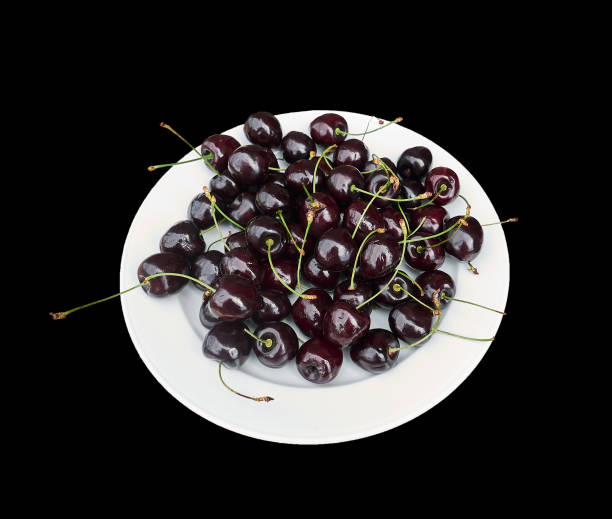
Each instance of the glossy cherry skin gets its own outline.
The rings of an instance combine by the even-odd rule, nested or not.
[[[281,148],[283,153],[283,157],[287,162],[292,163],[301,159],[308,159],[310,156],[310,152],[316,152],[316,147],[314,141],[307,135],[301,132],[295,131],[291,131],[284,136],[281,143]]]
[[[228,158],[241,144],[234,138],[228,135],[218,134],[214,134],[205,139],[201,147],[201,152],[203,156],[210,152],[214,155],[209,159],[204,161],[218,172],[222,172],[227,168]]]
[[[288,166],[285,172],[285,176],[288,189],[294,193],[304,195],[305,191],[302,185],[305,185],[309,192],[312,193],[313,189],[314,172],[316,163],[315,159],[309,160],[305,159],[301,159]],[[325,176],[323,168],[321,167],[322,161],[317,169],[317,176],[316,180],[317,190],[321,190],[325,183]]]
[[[401,250],[395,238],[387,234],[379,234],[371,238],[362,250],[360,258],[360,275],[366,279],[374,279],[382,277],[393,271],[401,259]]]
[[[413,301],[409,301],[397,306],[390,312],[388,320],[391,329],[396,336],[409,344],[411,344],[421,339],[431,331],[433,323],[434,315],[430,310],[418,303]]]
[[[224,242],[229,246],[230,250],[241,247],[249,247],[246,239],[246,235],[245,231],[236,231],[230,235]]]
[[[229,323],[231,322],[220,322],[211,329],[204,341],[203,346],[203,352],[206,357],[222,362],[225,367],[232,368],[241,366],[247,359],[255,341],[244,332],[245,325],[241,322]]]
[[[315,257],[317,261],[324,269],[334,271],[343,271],[353,265],[357,250],[357,246],[350,233],[346,228],[338,227],[327,230],[319,239],[315,247]]]
[[[386,174],[380,170],[367,175],[366,190],[375,195],[383,186],[386,186],[385,190],[380,193],[380,195],[389,198],[402,198],[402,191],[399,183],[395,184],[390,182]],[[396,202],[394,202],[377,197],[374,200],[373,204],[381,208],[390,206]],[[369,194],[364,196],[369,198]]]
[[[204,327],[209,329],[213,327],[218,323],[224,320],[215,314],[213,314],[208,303],[208,300],[205,300],[202,304],[200,308],[199,315],[199,319],[201,323]]]
[[[318,193],[312,194],[312,198],[316,201],[325,206],[324,208],[316,211],[314,218],[309,230],[309,234],[307,240],[312,237],[317,238],[328,230],[337,226],[340,218],[340,211],[336,202],[332,197],[325,193],[316,192]],[[307,198],[302,198],[299,203],[298,210],[300,222],[305,228],[307,224],[307,213],[311,206],[311,201]]]
[[[435,195],[441,187],[442,185],[446,185],[447,189],[441,193],[433,202],[435,204],[440,206],[448,204],[458,196],[460,188],[459,180],[457,174],[449,168],[442,167],[438,167],[431,170],[427,175],[425,182],[425,190],[430,192]]]
[[[315,240],[311,239],[307,239],[306,244],[303,243],[305,230],[300,223],[289,223],[288,227],[297,247],[304,248],[306,254],[309,254],[314,249]],[[299,258],[299,253],[293,242],[288,242],[285,251],[286,256],[291,259],[296,260]]]
[[[399,351],[389,352],[390,348],[399,348],[400,344],[395,335],[387,330],[381,329],[371,329],[362,340],[351,346],[350,353],[351,359],[359,366],[369,372],[375,374],[379,374],[389,370],[394,366],[399,357]]]
[[[217,286],[220,274],[219,269],[219,265],[224,255],[220,252],[216,250],[209,250],[211,251],[205,252],[193,259],[191,270],[191,276],[201,281],[214,288]],[[199,284],[192,281],[191,282],[194,286],[203,291],[207,290],[206,288]]]
[[[332,300],[328,293],[321,289],[316,288],[312,288],[305,291],[304,294],[309,295],[315,295],[317,299],[309,299],[297,298],[292,307],[291,313],[295,323],[304,334],[311,337],[318,337],[322,336],[322,332],[323,318],[327,310],[332,304]]]
[[[268,256],[268,247],[266,242],[271,239],[273,243],[270,249],[270,254],[273,258],[281,255],[284,251],[286,243],[286,232],[279,221],[272,217],[263,215],[264,216],[258,216],[252,219],[247,226],[246,231],[246,236],[249,246],[260,254]]]
[[[417,146],[405,150],[400,156],[397,163],[398,175],[405,181],[422,181],[422,179],[428,172],[432,162],[432,156],[431,152],[428,148],[421,146]]]
[[[219,200],[227,204],[233,201],[239,194],[241,190],[239,185],[232,179],[228,171],[225,171],[219,175],[215,175],[210,182],[210,192]]]
[[[324,147],[328,147],[334,144],[340,144],[346,139],[346,135],[342,134],[336,134],[336,128],[347,133],[348,129],[348,125],[345,119],[338,114],[332,113],[328,113],[317,117],[310,124],[310,134],[315,143],[322,145]]]
[[[301,346],[296,357],[296,361],[298,372],[307,380],[314,383],[321,384],[328,383],[336,377],[342,365],[343,359],[343,354],[341,350],[320,338],[312,338]]]
[[[419,228],[419,232],[426,235],[431,235],[436,234],[444,230],[444,226],[445,222],[448,218],[448,213],[444,207],[433,204],[430,204],[410,212],[410,228],[414,230],[421,224],[421,220],[425,218],[422,225]],[[444,240],[444,237],[439,238]]]
[[[372,288],[375,293],[382,291],[375,299],[376,303],[381,306],[390,307],[394,307],[403,302],[412,299],[409,294],[403,290],[406,290],[414,294],[413,286],[411,282],[399,273],[395,274],[393,272],[386,276],[372,281]],[[404,289],[396,292],[393,288],[393,284],[398,284]],[[417,288],[415,292],[419,292]]]
[[[224,276],[219,279],[218,289],[209,297],[208,304],[212,315],[219,319],[227,321],[241,321],[250,318],[256,311],[260,303],[255,285],[251,282],[239,276]]]
[[[233,200],[228,209],[228,216],[241,225],[246,226],[250,220],[258,214],[255,197],[254,193],[245,192],[241,193]]]
[[[340,348],[347,347],[359,341],[368,332],[370,324],[370,318],[367,312],[361,312],[345,301],[336,301],[328,309],[323,319],[323,338],[330,343]]]
[[[438,238],[427,239],[411,242],[406,244],[405,258],[406,262],[412,267],[416,269],[425,271],[439,268],[443,263],[445,259],[445,252],[443,246],[435,246],[443,237]],[[427,236],[419,232],[411,236],[409,239],[410,240]],[[423,249],[419,253],[419,247],[425,248]]]
[[[277,211],[282,210],[290,214],[288,210],[291,206],[291,197],[288,190],[281,186],[273,182],[268,182],[259,189],[256,195],[256,205],[260,213],[264,215],[275,215]]]
[[[448,233],[450,239],[444,246],[446,251],[453,256],[462,261],[472,261],[479,253],[483,244],[483,231],[482,227],[476,218],[470,216],[465,219],[468,226],[460,225],[459,230],[455,233],[456,228]],[[446,221],[446,228],[451,227],[461,216],[456,216]]]
[[[455,284],[450,275],[443,271],[439,270],[433,270],[424,272],[417,277],[415,281],[419,284],[423,291],[423,296],[418,295],[418,290],[415,286],[413,294],[419,296],[422,301],[431,306],[434,307],[433,296],[438,289],[438,300],[442,308],[449,304],[449,300],[442,298],[442,293],[448,297],[453,298],[455,294]]]
[[[162,237],[160,241],[160,252],[170,252],[182,255],[189,259],[199,255],[205,250],[205,243],[198,228],[192,220],[184,220],[177,223],[170,227]]]
[[[356,186],[357,188],[364,189],[365,182],[363,177],[359,170],[353,166],[347,165],[342,165],[334,168],[326,179],[326,186],[329,193],[339,204],[347,204],[361,196],[359,192],[355,191],[351,191],[351,186]]]
[[[383,220],[385,229],[388,234],[398,241],[402,240],[404,236],[401,226],[400,222],[404,221],[402,214],[397,210],[390,207],[381,210],[379,214]]]
[[[282,132],[280,123],[273,113],[261,111],[250,114],[244,125],[244,131],[248,139],[255,144],[265,147],[274,147],[280,145],[282,137]]]
[[[360,223],[359,228],[355,236],[356,240],[361,243],[365,236],[375,229],[384,228],[384,221],[375,207],[370,206]],[[347,206],[344,212],[344,218],[343,225],[352,233],[360,219],[367,205],[363,200],[355,200]]]
[[[147,276],[164,272],[190,275],[190,266],[188,260],[183,256],[167,252],[161,252],[147,257],[138,267],[137,274],[139,282],[142,283]],[[151,296],[160,297],[169,295],[177,292],[184,287],[188,280],[184,278],[176,276],[160,276],[160,277],[152,279],[147,284],[142,287],[145,292]]]
[[[258,260],[255,254],[251,249],[244,247],[239,247],[226,252],[220,263],[219,269],[222,276],[238,276],[252,282],[257,286],[261,284],[263,273],[263,269]]]
[[[263,290],[259,292],[260,300],[260,304],[256,312],[252,317],[255,322],[259,323],[279,321],[289,316],[290,315],[292,306],[286,294],[273,290]]]
[[[425,189],[423,185],[418,181],[409,181],[405,182],[403,181],[400,187],[401,195],[397,198],[407,199],[411,199],[416,197],[424,193]],[[401,202],[402,207],[409,208],[415,208],[420,206],[427,202],[428,199],[418,199],[407,202]]]
[[[267,157],[268,157],[268,168],[274,168],[279,169],[279,164],[276,156],[273,151],[269,148],[265,148]],[[274,171],[269,171],[269,174],[273,172]]]
[[[364,143],[358,139],[348,139],[340,144],[335,152],[334,166],[349,165],[355,167],[361,171],[368,160],[369,152]]]
[[[211,208],[211,203],[203,192],[195,196],[190,203],[188,211],[188,216],[196,225],[200,229],[206,229],[210,227],[214,224]]]
[[[276,259],[273,263],[277,273],[284,282],[292,288],[295,288],[297,281],[297,264],[294,260],[286,259]],[[289,292],[276,277],[268,262],[263,263],[263,270],[262,285],[264,288],[289,293]]]
[[[270,172],[268,176],[268,183],[273,183],[277,185],[286,189],[287,189],[287,185],[286,181],[285,174],[280,172]]]
[[[228,163],[228,170],[232,178],[240,185],[245,186],[260,184],[264,183],[268,174],[268,168],[270,164],[270,160],[266,149],[256,145],[245,145],[237,149],[229,156]]]
[[[293,329],[288,324],[281,322],[274,322],[261,325],[255,330],[254,334],[262,340],[271,340],[272,343],[270,347],[260,341],[255,341],[254,349],[256,356],[261,363],[268,367],[275,368],[281,367],[294,358],[298,351],[299,345],[297,336]]]
[[[317,287],[325,289],[333,289],[337,284],[339,275],[338,272],[331,271],[323,268],[318,262],[314,256],[311,256],[302,262],[302,274],[305,279]]]
[[[334,301],[343,301],[355,308],[363,303],[372,297],[373,291],[368,283],[361,281],[355,281],[353,289],[349,291],[350,282],[350,278],[337,285],[334,291]],[[359,310],[370,314],[372,309],[370,302],[366,305],[362,306]]]

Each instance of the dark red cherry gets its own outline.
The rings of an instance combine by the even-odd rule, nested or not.
[[[431,152],[428,148],[421,146],[417,146],[405,150],[400,156],[397,163],[398,173],[401,178],[405,181],[413,181],[411,180],[421,181],[422,179],[428,172],[432,162],[432,156]]]
[[[326,185],[330,195],[340,204],[347,204],[361,196],[359,192],[355,191],[351,191],[351,186],[356,186],[357,188],[364,189],[365,182],[363,177],[358,169],[349,165],[339,166],[334,168],[326,179]]]
[[[325,147],[329,147],[333,144],[339,144],[346,139],[346,135],[342,134],[336,134],[336,128],[347,133],[348,129],[348,125],[345,119],[340,115],[333,113],[328,113],[317,117],[310,124],[310,134],[315,143],[319,144]]]
[[[303,262],[303,277],[308,281],[317,287],[325,289],[333,289],[337,284],[339,275],[338,272],[331,271],[323,268],[318,262],[314,256],[311,256]]]
[[[170,227],[162,237],[160,241],[160,252],[170,252],[185,256],[190,259],[202,253],[205,249],[205,243],[197,226],[190,220],[184,220],[177,223]]]
[[[228,163],[228,170],[232,178],[239,184],[243,186],[247,186],[261,184],[265,182],[268,175],[269,157],[266,149],[256,145],[246,145],[237,149],[229,156]]]
[[[334,291],[334,301],[343,301],[355,308],[371,298],[373,294],[373,291],[368,283],[360,281],[355,281],[353,289],[349,291],[350,282],[350,278],[338,284]],[[359,310],[370,314],[372,309],[370,302],[366,305],[362,306]]]
[[[222,362],[224,366],[231,368],[241,366],[247,359],[255,341],[251,337],[244,333],[244,323],[240,322],[233,323],[227,322],[222,322],[215,325],[210,331],[204,341],[203,346],[203,352],[206,357]]]
[[[246,226],[250,220],[258,214],[255,200],[255,196],[253,193],[243,192],[236,197],[229,206],[228,211],[228,216],[241,225]]]
[[[276,156],[273,151],[269,148],[265,148],[267,157],[268,157],[268,168],[274,168],[279,169],[279,165],[278,160]],[[270,174],[274,171],[269,171],[269,175]]]
[[[261,284],[263,273],[263,269],[255,255],[248,247],[239,247],[226,252],[220,263],[219,269],[222,276],[238,276],[253,282],[257,287]]]
[[[297,368],[300,374],[307,380],[314,383],[322,384],[330,382],[337,376],[343,361],[343,353],[340,349],[319,338],[313,338],[302,345],[298,352],[296,359]]]
[[[246,235],[245,231],[236,231],[229,235],[225,242],[231,250],[236,248],[243,247],[248,247],[248,243],[246,239]]]
[[[453,298],[455,294],[455,285],[453,280],[446,272],[439,270],[432,270],[423,273],[418,276],[415,281],[422,288],[424,295],[419,297],[422,301],[431,306],[434,306],[433,296],[436,291],[440,290],[437,297],[441,307],[446,306],[450,301],[441,297],[443,293],[448,297]],[[418,289],[415,288],[413,294],[417,295]]]
[[[324,206],[323,209],[316,210],[314,218],[309,230],[309,234],[307,240],[312,237],[317,238],[328,230],[337,226],[339,222],[340,215],[340,211],[336,202],[332,197],[325,193],[317,192],[311,196],[315,201]],[[300,199],[298,209],[300,222],[305,228],[307,224],[307,214],[311,207],[310,199],[306,198]]]
[[[271,172],[268,176],[268,183],[272,183],[284,188],[287,189],[287,185],[285,175],[284,173],[276,172]]]
[[[357,249],[357,245],[351,237],[350,233],[346,228],[339,227],[327,230],[319,239],[315,247],[315,257],[317,261],[324,269],[334,271],[343,271],[353,265]]]
[[[399,183],[396,184],[389,182],[389,178],[385,172],[381,171],[375,172],[367,175],[366,190],[372,193],[377,193],[383,186],[387,186],[380,194],[385,197],[390,198],[402,198],[403,194]],[[390,206],[396,202],[394,202],[377,197],[374,200],[373,204],[381,208]],[[365,196],[369,198],[369,195],[363,195]]]
[[[440,206],[448,204],[458,196],[460,188],[459,180],[456,173],[449,168],[442,167],[438,167],[431,170],[427,175],[425,182],[425,190],[435,194],[439,191],[442,185],[445,185],[447,189],[441,193],[433,202],[435,204]]]
[[[211,208],[211,204],[204,192],[202,192],[195,196],[190,203],[188,211],[188,216],[196,225],[200,229],[206,229],[210,227],[214,224]]]
[[[409,344],[411,344],[423,338],[431,331],[433,322],[433,313],[425,307],[418,303],[413,301],[400,304],[391,311],[388,319],[390,327],[394,334],[401,339]]]
[[[365,236],[375,229],[384,228],[384,222],[378,211],[374,206],[370,206],[360,223],[359,228],[355,236],[356,240],[361,243]],[[352,202],[348,205],[344,212],[344,218],[343,225],[352,233],[357,225],[367,205],[364,201],[359,199]]]
[[[301,195],[306,194],[302,185],[305,185],[309,192],[313,191],[312,185],[313,183],[316,160],[301,159],[288,166],[285,172],[285,176],[288,189],[294,193]],[[322,168],[323,160],[317,169],[317,178],[316,180],[317,190],[321,190],[325,182],[325,176],[323,166]]]
[[[199,319],[201,323],[204,327],[209,329],[213,327],[218,323],[224,320],[215,314],[213,314],[208,303],[208,299],[202,303],[200,308],[199,315]]]
[[[483,241],[483,231],[482,227],[476,218],[470,216],[464,219],[468,225],[466,226],[460,225],[459,230],[455,233],[456,228],[448,233],[450,239],[444,246],[446,251],[453,256],[462,261],[472,261],[479,253],[482,247]],[[445,228],[449,228],[461,218],[460,216],[456,216],[447,220]]]
[[[246,231],[246,235],[247,241],[250,247],[262,255],[268,255],[268,250],[267,241],[271,239],[273,243],[270,249],[270,253],[273,258],[279,256],[284,252],[286,243],[286,232],[279,221],[272,217],[263,215],[265,216],[258,216],[252,219],[247,226]]]
[[[279,210],[287,211],[291,206],[291,198],[287,189],[272,182],[268,182],[259,189],[256,195],[256,205],[260,213],[264,215],[274,215]]]
[[[394,366],[399,357],[399,351],[389,352],[390,348],[400,348],[399,342],[394,334],[384,329],[371,329],[361,341],[351,346],[350,354],[351,358],[357,365],[373,374],[379,374],[389,370]]]
[[[304,294],[309,295],[315,295],[317,299],[311,299],[297,298],[292,307],[291,313],[295,323],[304,334],[311,337],[317,337],[322,335],[322,329],[323,317],[327,310],[332,304],[332,300],[328,293],[323,290],[315,288],[305,290]]]
[[[418,181],[409,181],[405,182],[403,181],[400,186],[401,195],[400,195],[402,199],[411,199],[416,197],[424,193],[425,189],[423,185]],[[405,202],[401,202],[401,205],[406,208],[415,208],[420,206],[427,202],[428,199],[418,199],[413,201]]]
[[[209,298],[208,303],[211,313],[214,317],[228,321],[241,321],[250,318],[256,311],[260,302],[255,285],[251,282],[239,276],[224,276],[219,279],[219,283],[217,289]]]
[[[273,290],[263,290],[259,293],[260,299],[260,304],[256,312],[253,316],[253,320],[259,323],[279,321],[289,316],[291,312],[291,304],[286,294]]]
[[[436,246],[441,238],[426,239],[407,243],[406,247],[405,256],[406,262],[412,267],[418,270],[432,270],[440,267],[445,259],[445,252],[443,246]],[[413,240],[417,238],[422,238],[429,235],[420,233],[420,232],[410,236],[409,240]]]
[[[397,210],[390,207],[381,210],[379,214],[383,220],[385,229],[388,234],[398,241],[403,239],[404,235],[400,224],[404,219],[401,213]]]
[[[137,274],[139,282],[142,283],[147,276],[164,272],[190,275],[190,266],[188,260],[183,256],[168,252],[161,252],[147,257],[138,267]],[[147,284],[142,287],[147,294],[158,297],[170,295],[178,291],[184,287],[188,280],[184,278],[176,276],[161,276],[151,279]]]
[[[313,251],[315,240],[311,239],[307,239],[306,244],[303,242],[305,230],[300,223],[289,223],[288,227],[295,243],[299,247],[304,249],[306,254],[308,254]],[[299,253],[293,243],[288,241],[285,252],[288,258],[296,260],[299,259]]]
[[[356,309],[348,303],[344,301],[336,301],[328,309],[323,319],[323,338],[330,343],[340,348],[347,347],[359,341],[368,332],[370,324],[370,318],[367,312],[362,312]]]
[[[218,283],[218,279],[220,275],[219,270],[219,265],[224,255],[220,252],[216,250],[210,250],[199,255],[192,261],[191,276],[215,288]],[[207,289],[199,284],[191,281],[192,285],[203,291]]]
[[[375,293],[382,291],[375,299],[376,303],[382,306],[389,307],[395,307],[400,303],[412,299],[406,291],[408,291],[416,295],[419,289],[414,290],[411,282],[399,273],[395,274],[395,276],[393,271],[391,274],[372,281],[372,288]],[[399,284],[402,289],[396,292],[393,288],[394,284]]]
[[[335,155],[334,166],[348,165],[356,167],[358,170],[362,171],[368,159],[369,153],[368,149],[362,141],[358,139],[348,139],[341,143],[336,150]]]
[[[219,200],[227,204],[231,202],[237,197],[241,190],[239,186],[231,177],[228,171],[224,171],[219,175],[215,175],[210,182],[210,192]]]
[[[264,341],[271,341],[270,345],[255,340],[254,349],[255,353],[259,361],[267,367],[277,368],[282,366],[295,357],[298,351],[299,345],[296,333],[288,324],[281,322],[274,322],[261,325],[255,330],[254,335]]]
[[[244,131],[248,139],[255,144],[266,147],[274,147],[280,145],[282,137],[282,132],[280,123],[273,113],[261,111],[250,114],[244,125]]]
[[[286,259],[276,259],[273,263],[277,273],[284,282],[292,288],[295,288],[297,281],[297,264],[294,260]],[[264,288],[289,293],[289,292],[276,277],[269,264],[267,261],[263,265],[263,270],[262,285]]]
[[[201,147],[201,153],[204,155],[210,152],[214,155],[210,159],[206,159],[206,162],[212,166],[219,173],[224,171],[227,167],[229,155],[239,147],[240,143],[234,138],[228,135],[218,134],[214,134],[205,139]]]
[[[393,271],[401,259],[401,250],[395,238],[388,234],[379,234],[371,238],[367,243],[363,249],[359,260],[360,264],[360,275],[366,279],[374,279],[382,277]]]
[[[307,135],[298,131],[291,131],[284,136],[281,143],[281,148],[283,152],[283,157],[287,162],[292,163],[301,159],[309,159],[311,150],[312,151],[316,152],[316,147],[314,141]]]
[[[444,207],[432,204],[430,204],[410,212],[410,228],[414,230],[419,226],[424,217],[423,223],[419,228],[419,232],[426,235],[432,235],[441,232],[444,228],[444,224],[448,217],[448,213]]]

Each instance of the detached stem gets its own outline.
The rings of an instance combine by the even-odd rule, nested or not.
[[[260,401],[269,402],[275,399],[269,396],[259,397],[253,397],[240,393],[236,391],[226,384],[222,377],[221,370],[223,362],[219,362],[219,377],[223,385],[229,390],[235,394],[245,398],[260,402]]]

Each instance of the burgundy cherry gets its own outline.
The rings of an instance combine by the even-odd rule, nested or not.
[[[248,247],[248,243],[246,239],[246,235],[245,231],[237,231],[229,235],[225,242],[231,250],[242,247]]]
[[[296,357],[296,362],[299,373],[307,380],[314,383],[322,384],[330,382],[337,376],[343,361],[343,355],[340,349],[319,338],[312,338],[301,346]]]
[[[417,197],[425,192],[425,188],[420,182],[416,181],[403,181],[400,186],[401,196],[402,199],[409,199]],[[427,199],[418,199],[413,201],[405,202],[401,202],[401,206],[408,208],[415,208],[420,206],[427,202]]]
[[[380,188],[387,185],[386,190],[380,193],[383,196],[389,198],[401,198],[403,194],[398,182],[397,186],[390,182],[386,173],[382,171],[376,171],[378,172],[371,173],[367,175],[366,190],[373,194],[377,193]],[[382,208],[391,206],[394,202],[377,197],[374,200],[373,204]]]
[[[189,259],[193,258],[203,252],[205,248],[205,243],[197,226],[190,220],[184,220],[173,225],[162,237],[160,241],[160,252],[170,252],[182,255]]]
[[[363,171],[370,171],[378,169],[382,170],[383,166],[374,162],[374,160],[369,160],[364,166]],[[393,173],[397,173],[397,168],[394,162],[390,159],[386,157],[383,157],[379,160],[384,162],[389,168]]]
[[[305,246],[304,244],[304,238],[305,230],[300,223],[289,223],[288,227],[295,243],[299,248],[303,248],[306,254],[309,254],[314,249],[314,239],[307,239]],[[295,260],[299,258],[299,254],[293,242],[287,244],[286,250],[285,252],[288,258]]]
[[[369,372],[375,374],[379,374],[389,370],[394,366],[399,357],[399,351],[390,352],[390,348],[400,348],[399,342],[393,333],[383,329],[374,329],[369,331],[365,337],[359,342],[352,346],[350,352],[351,359],[359,366]]]
[[[368,332],[370,324],[370,318],[367,312],[362,312],[356,309],[348,303],[344,301],[335,301],[328,309],[323,319],[323,338],[330,343],[340,348],[347,347],[359,341]]]
[[[201,281],[214,288],[217,286],[220,274],[219,269],[219,265],[224,255],[220,252],[216,250],[210,250],[199,255],[192,261],[191,276]],[[192,285],[203,291],[207,289],[198,283],[191,281]]]
[[[222,362],[224,366],[231,368],[241,366],[247,359],[255,341],[251,337],[244,333],[244,324],[240,322],[233,323],[229,322],[220,322],[211,329],[204,341],[203,346],[203,352],[206,357]]]
[[[219,279],[219,283],[217,289],[209,298],[208,303],[211,315],[218,319],[222,319],[226,321],[241,321],[250,318],[256,311],[260,303],[257,293],[255,285],[251,282],[239,276],[224,276]]]
[[[357,168],[349,165],[342,165],[334,168],[326,180],[326,185],[329,192],[334,199],[340,204],[347,204],[361,196],[359,192],[350,190],[353,185],[360,189],[364,189],[365,182],[363,176]]]
[[[384,221],[375,207],[370,206],[362,219],[355,237],[359,242],[363,240],[365,236],[375,229],[380,228],[384,228]],[[344,212],[344,218],[343,225],[352,233],[360,220],[367,204],[362,200],[355,200],[347,206]]]
[[[298,298],[293,305],[291,312],[295,323],[304,334],[311,337],[317,337],[322,335],[322,329],[323,317],[327,310],[332,304],[332,298],[323,290],[315,288],[310,288],[303,293],[306,295],[315,295],[317,299],[310,299]]]
[[[234,138],[228,135],[218,134],[214,134],[205,139],[201,147],[201,152],[203,156],[210,152],[214,155],[205,161],[209,164],[218,172],[223,172],[227,167],[228,159],[229,155],[239,147],[240,143]]]
[[[283,152],[283,157],[287,162],[292,163],[301,159],[308,159],[311,152],[316,152],[316,147],[314,141],[307,135],[301,132],[295,131],[291,131],[284,136],[281,143],[281,148]]]
[[[268,182],[259,189],[256,195],[256,205],[260,213],[264,215],[274,215],[279,210],[286,210],[291,207],[291,198],[289,192],[284,187],[272,182]]]
[[[448,204],[458,196],[460,187],[458,176],[454,171],[449,168],[443,167],[438,167],[431,170],[427,175],[425,182],[425,190],[430,192],[435,195],[444,184],[446,186],[446,190],[441,192],[437,198],[432,202],[435,204],[440,206]]]
[[[299,347],[297,335],[292,328],[288,324],[281,322],[274,322],[261,325],[255,330],[254,334],[263,341],[270,341],[266,343],[255,341],[254,350],[256,356],[261,363],[268,367],[275,368],[281,367],[296,356]]]
[[[199,229],[206,229],[210,227],[214,224],[211,208],[211,204],[204,192],[202,192],[195,196],[190,203],[188,213],[189,218],[196,224]]]
[[[261,285],[263,269],[255,255],[249,248],[243,247],[239,247],[226,252],[221,261],[219,269],[222,276],[230,276],[232,275],[241,277],[253,283],[257,286]]]
[[[138,279],[141,284],[145,278],[152,275],[165,272],[170,273],[177,273],[186,275],[190,275],[190,266],[188,260],[183,256],[168,252],[161,252],[147,257],[139,266],[137,272]],[[184,287],[188,280],[184,278],[176,276],[161,276],[152,279],[142,287],[145,292],[151,296],[160,297],[166,296],[177,292]]]
[[[285,172],[285,176],[288,189],[297,194],[303,195],[305,192],[302,185],[305,185],[309,192],[314,191],[312,187],[313,183],[316,160],[301,159],[288,166]],[[321,190],[325,182],[325,175],[321,165],[323,161],[318,165],[316,182],[317,190]]]
[[[307,239],[311,237],[318,238],[328,230],[337,226],[340,218],[340,211],[336,202],[332,197],[325,193],[317,192],[311,196],[314,200],[325,208],[316,210],[314,218],[309,230],[309,234]],[[307,215],[312,206],[310,199],[304,198],[300,200],[298,208],[300,222],[305,228],[307,224]]]
[[[432,235],[441,232],[444,228],[444,224],[448,217],[448,213],[444,207],[432,204],[430,204],[410,212],[410,225],[411,229],[416,229],[421,224],[421,220],[425,219],[419,228],[419,232],[426,235]]]
[[[382,210],[379,213],[384,223],[384,227],[387,233],[391,236],[398,241],[403,240],[404,236],[401,226],[400,221],[401,223],[404,219],[402,215],[399,211],[389,207]]]
[[[201,323],[204,327],[209,329],[213,327],[218,323],[223,321],[223,319],[217,315],[213,314],[208,303],[208,299],[202,303],[200,308],[199,315],[199,319]]]
[[[406,262],[412,267],[418,270],[432,270],[441,266],[445,259],[445,252],[443,246],[436,246],[439,241],[437,238],[409,242],[406,247],[405,256]],[[411,236],[409,240],[424,237],[428,235],[419,232]]]
[[[248,223],[258,212],[256,205],[255,197],[254,193],[244,192],[238,195],[231,203],[228,210],[228,216],[238,223],[243,226],[247,225]]]
[[[344,281],[337,285],[334,291],[334,301],[343,301],[355,308],[371,298],[373,294],[373,291],[368,283],[359,281],[355,282],[352,290],[349,290],[350,283],[350,279]],[[361,307],[360,311],[370,314],[372,309],[371,302],[366,305]]]
[[[267,157],[268,157],[268,168],[272,168],[279,169],[279,165],[278,160],[276,156],[273,151],[269,148],[265,148]],[[270,174],[274,171],[269,171],[269,175]]]
[[[250,114],[244,125],[244,131],[248,139],[255,144],[265,147],[272,147],[281,145],[282,133],[280,122],[272,113],[261,111]]]
[[[273,258],[278,256],[284,252],[286,243],[286,232],[279,221],[272,217],[263,215],[265,216],[258,216],[252,219],[247,226],[246,231],[246,237],[250,247],[262,255],[267,255],[270,249],[270,254]],[[273,244],[269,250],[267,243],[271,239]]]
[[[264,183],[268,174],[269,158],[266,149],[256,145],[245,145],[237,149],[229,156],[228,163],[228,170],[232,178],[239,184],[245,186],[260,184]]]
[[[292,288],[295,288],[297,281],[297,265],[295,261],[288,259],[278,259],[274,261],[274,267],[277,273],[284,282]],[[265,262],[263,269],[262,285],[264,288],[289,293],[285,286],[279,281],[270,267],[269,262]]]
[[[379,305],[387,307],[395,307],[400,303],[412,299],[407,292],[415,294],[415,296],[419,289],[413,289],[412,283],[398,272],[395,276],[393,272],[392,273],[382,278],[378,279],[372,281],[372,286],[374,293],[382,291],[376,298],[375,300]],[[395,291],[392,286],[398,283],[403,290]]]
[[[478,255],[482,247],[483,241],[483,231],[482,227],[476,218],[470,216],[464,219],[468,226],[459,225],[459,230],[455,233],[456,228],[448,233],[450,239],[445,245],[446,252],[460,260],[470,262]],[[446,221],[446,228],[450,227],[458,221],[461,216],[456,216]]]
[[[319,239],[315,247],[315,257],[317,261],[324,269],[334,271],[344,271],[354,263],[357,247],[349,232],[346,228],[338,227],[326,231]]]
[[[339,275],[338,272],[331,271],[323,268],[318,262],[314,256],[310,256],[303,264],[303,274],[304,278],[317,287],[325,289],[333,289],[337,284]]]
[[[253,320],[259,323],[279,321],[289,316],[291,312],[291,304],[286,294],[273,290],[263,290],[259,293],[260,299],[260,304],[256,312],[253,316]]]
[[[387,234],[376,235],[368,241],[362,251],[360,258],[360,275],[366,279],[374,279],[382,277],[393,271],[401,259],[401,250],[395,238]]]
[[[310,124],[310,134],[315,143],[328,147],[334,144],[339,144],[346,139],[346,135],[342,134],[336,134],[336,128],[346,133],[348,130],[348,125],[345,119],[338,114],[332,113],[328,113],[317,117]]]
[[[225,171],[219,175],[215,175],[210,182],[210,192],[219,200],[227,204],[234,200],[240,192],[240,187],[230,176],[229,172]]]
[[[398,173],[404,181],[413,181],[411,180],[421,181],[422,179],[428,172],[432,162],[432,156],[431,152],[428,148],[421,146],[417,146],[405,150],[400,156],[397,163]]]
[[[431,306],[434,306],[433,297],[434,293],[439,290],[437,297],[441,308],[445,306],[451,301],[441,297],[443,293],[448,297],[453,298],[455,294],[455,285],[453,280],[446,272],[439,270],[432,270],[423,273],[418,276],[415,281],[422,288],[424,295],[419,297],[422,301]],[[413,293],[417,296],[416,289]]]
[[[418,303],[408,301],[394,308],[390,313],[388,318],[390,327],[397,337],[411,344],[423,338],[431,331],[433,322],[433,313],[425,307]]]
[[[363,142],[358,139],[349,139],[341,143],[340,143],[335,153],[334,166],[349,165],[354,167],[361,171],[364,167],[368,159],[369,151]]]

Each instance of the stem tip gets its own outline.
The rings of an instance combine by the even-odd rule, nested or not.
[[[50,312],[49,314],[53,319],[54,320],[58,320],[63,319],[68,315],[64,312],[62,312],[56,313]]]

